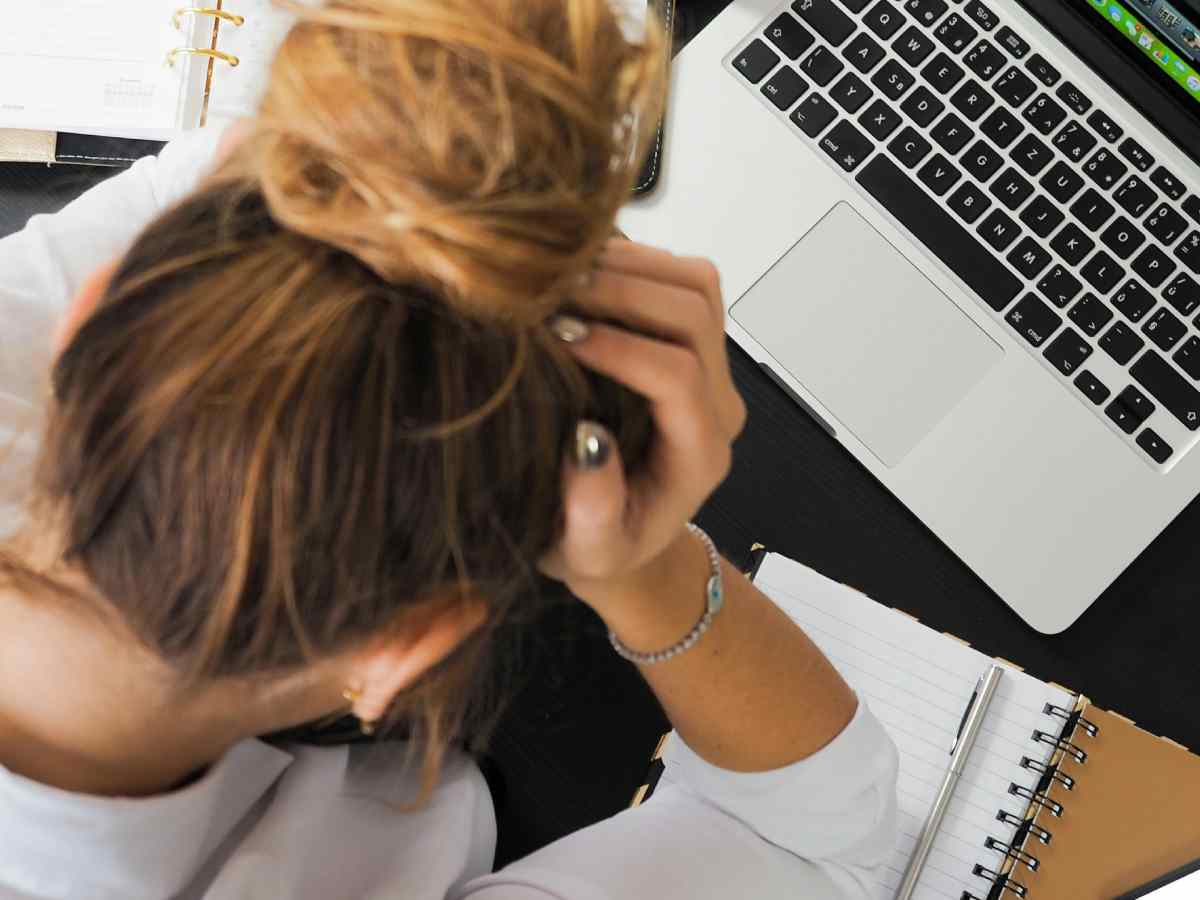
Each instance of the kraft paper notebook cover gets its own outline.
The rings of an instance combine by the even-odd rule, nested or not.
[[[1008,661],[997,660],[1006,670],[913,896],[922,900],[1110,900],[1200,856],[1200,758],[1173,742],[1144,732],[1118,715],[1093,707],[1085,696],[1030,676]],[[891,862],[879,872],[876,900],[892,900],[949,760],[949,753],[977,679],[994,660],[954,637],[934,631],[902,612],[888,608],[793,561],[756,549],[751,574],[759,587],[804,628],[889,731],[901,754],[898,794],[901,833]],[[649,796],[662,769],[660,745],[645,786],[639,789],[635,804]]]

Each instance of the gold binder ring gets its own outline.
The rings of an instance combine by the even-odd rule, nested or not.
[[[182,18],[187,15],[202,16],[209,16],[229,22],[238,27],[242,26],[245,21],[245,17],[216,8],[189,7],[176,10],[172,18],[173,25],[177,30],[181,28]]]
[[[181,55],[202,56],[226,62],[231,67],[237,67],[240,63],[239,57],[231,54],[215,50],[196,48],[177,48],[170,51],[167,55],[166,61],[167,65],[173,67],[177,57]]]

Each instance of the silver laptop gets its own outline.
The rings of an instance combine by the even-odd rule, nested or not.
[[[1158,80],[1169,116],[1151,122],[1116,91],[1122,75],[1090,68],[1015,0],[735,0],[675,61],[662,178],[654,194],[627,207],[620,224],[631,238],[714,259],[722,272],[730,335],[1035,629],[1052,634],[1067,628],[1200,490],[1200,167],[1173,141],[1170,117],[1200,116],[1200,4],[1192,0],[1065,0],[1051,4]]]

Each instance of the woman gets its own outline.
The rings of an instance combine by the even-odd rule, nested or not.
[[[0,244],[5,424],[41,419],[26,504],[5,552],[0,628],[0,898],[455,898],[523,900],[653,897],[865,897],[893,842],[895,754],[883,730],[809,640],[685,524],[724,475],[744,414],[725,361],[720,288],[711,265],[607,238],[633,178],[629,113],[652,120],[659,81],[656,42],[628,44],[605,0],[349,0],[308,12],[281,49],[259,118],[240,134],[190,136]],[[484,662],[518,624],[541,571],[563,582],[606,621],[618,652],[635,659],[675,725],[664,784],[651,801],[491,874],[495,822],[479,770],[452,743],[475,732],[492,671]],[[409,726],[409,740],[324,749],[262,743],[257,737],[349,711],[371,732],[395,720]]]

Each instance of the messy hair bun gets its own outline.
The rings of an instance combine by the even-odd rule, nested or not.
[[[296,6],[302,19],[281,47],[249,153],[273,217],[287,228],[349,252],[386,281],[430,289],[470,317],[527,324],[539,321],[558,305],[612,232],[617,211],[628,197],[662,96],[662,40],[652,28],[644,42],[631,43],[609,0],[564,0],[554,3],[511,0],[481,5],[473,0],[339,0],[320,7]]]

